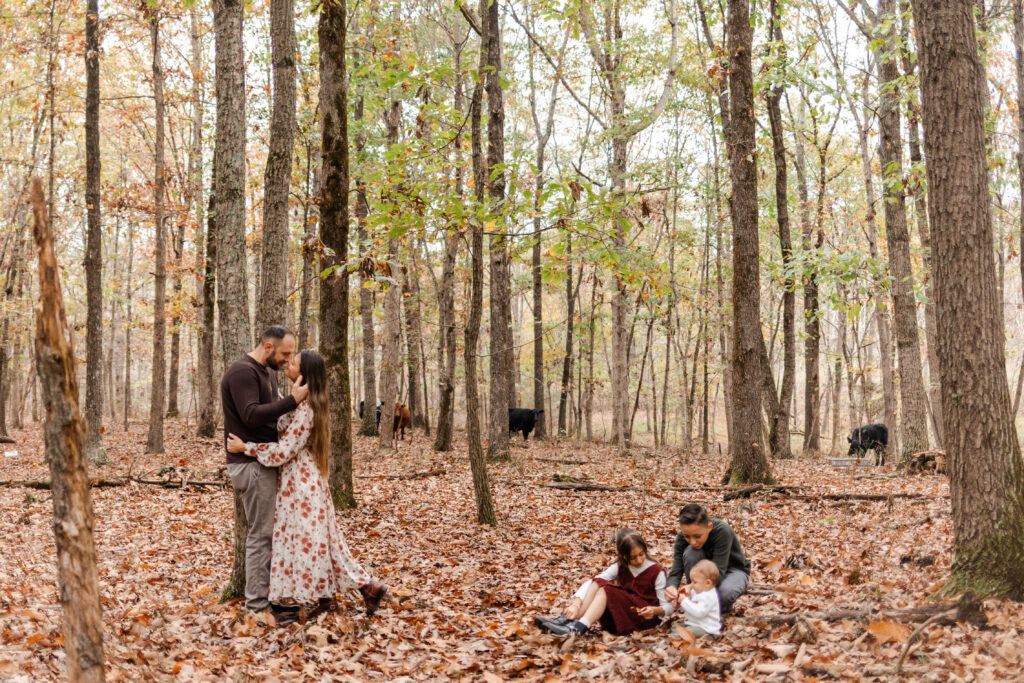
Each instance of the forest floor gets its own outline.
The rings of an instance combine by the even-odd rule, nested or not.
[[[889,680],[915,624],[877,613],[865,618],[829,621],[817,615],[797,625],[759,623],[755,615],[924,607],[949,574],[953,530],[946,477],[862,478],[865,473],[834,470],[825,459],[773,462],[774,472],[790,493],[760,492],[726,502],[717,485],[727,463],[721,458],[689,457],[675,449],[644,450],[622,458],[609,446],[572,441],[513,443],[511,462],[488,466],[500,524],[494,528],[477,525],[463,433],[453,454],[433,454],[430,439],[417,431],[392,455],[377,455],[375,439],[355,437],[356,509],[339,517],[356,558],[392,588],[393,600],[367,620],[356,595],[345,596],[338,611],[305,623],[271,630],[245,617],[240,604],[218,602],[231,566],[232,499],[230,490],[217,487],[173,489],[141,484],[93,489],[108,678],[112,680],[597,680]],[[679,506],[689,501],[699,502],[734,526],[753,565],[752,592],[740,599],[719,640],[692,645],[670,634],[669,626],[626,638],[597,633],[569,640],[543,634],[531,622],[537,614],[553,614],[580,583],[613,562],[612,530],[626,525],[643,532],[654,558],[669,568]],[[0,492],[0,680],[39,681],[65,678],[49,491],[2,485]],[[913,645],[902,669],[911,680],[1020,680],[1024,663],[1024,613],[1019,604],[990,600],[983,603],[989,626],[931,624]],[[223,463],[219,441],[196,439],[184,423],[167,422],[166,455],[144,456],[145,424],[105,435],[112,464],[92,470],[93,477],[141,476],[155,480],[161,467],[179,468],[160,476],[208,479]],[[0,462],[0,479],[48,479],[39,428],[17,431]],[[544,487],[542,483],[578,481],[631,487],[612,491],[578,491]],[[878,500],[821,499],[834,494],[919,494]],[[867,475],[891,475],[891,468],[872,468]],[[395,476],[429,472],[430,476],[405,480]]]

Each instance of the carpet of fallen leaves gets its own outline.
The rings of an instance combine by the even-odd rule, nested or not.
[[[453,453],[435,454],[430,439],[417,430],[394,454],[378,455],[375,439],[355,438],[357,509],[339,515],[355,556],[392,588],[392,600],[368,621],[355,594],[343,597],[338,611],[301,624],[271,630],[246,618],[240,604],[218,602],[230,569],[232,518],[230,489],[171,489],[142,484],[93,489],[108,676],[111,680],[667,680],[847,680],[889,677],[915,625],[866,620],[811,621],[816,634],[788,625],[770,626],[750,620],[751,615],[924,606],[949,573],[952,525],[947,480],[941,476],[884,477],[891,469],[852,472],[832,469],[824,459],[772,463],[778,479],[811,499],[762,492],[726,503],[717,485],[727,463],[721,457],[701,458],[672,449],[642,450],[623,458],[609,446],[573,441],[514,443],[512,462],[488,465],[500,525],[477,526],[464,440]],[[643,532],[655,559],[669,567],[678,508],[689,501],[700,502],[735,527],[754,566],[751,592],[739,601],[721,639],[691,645],[671,635],[669,626],[626,638],[597,633],[567,641],[542,633],[531,624],[534,615],[553,613],[580,582],[612,562],[610,538],[615,527],[630,526]],[[0,680],[35,681],[63,679],[64,667],[49,491],[0,486]],[[914,680],[1018,680],[1024,661],[1024,616],[1018,604],[985,601],[989,627],[930,625],[912,646],[903,671]],[[195,438],[185,423],[168,422],[166,455],[144,455],[145,424],[105,435],[112,464],[93,469],[92,476],[149,475],[170,466],[194,479],[208,479],[223,463],[219,442]],[[48,479],[39,429],[19,430],[0,463],[0,479]],[[837,493],[918,493],[923,497],[871,501],[814,499],[814,494]],[[629,490],[582,492],[540,486],[553,481],[629,485]],[[433,471],[444,472],[410,480],[394,476]]]

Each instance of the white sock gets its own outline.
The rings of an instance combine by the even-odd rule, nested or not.
[[[588,628],[589,628],[593,625],[592,624],[591,620],[590,620],[585,617],[580,617],[578,620]]]

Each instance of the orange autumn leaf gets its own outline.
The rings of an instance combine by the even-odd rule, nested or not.
[[[875,638],[879,643],[894,642],[906,642],[910,634],[910,630],[908,626],[895,622],[874,622],[866,628]]]

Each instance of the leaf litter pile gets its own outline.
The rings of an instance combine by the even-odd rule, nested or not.
[[[111,464],[92,469],[90,476],[116,482],[126,477],[149,481],[93,487],[108,678],[112,680],[579,680],[821,680],[890,679],[920,622],[891,616],[901,609],[925,607],[948,575],[953,551],[948,481],[942,476],[892,476],[891,467],[855,472],[831,469],[825,460],[773,461],[774,472],[786,489],[761,489],[737,497],[717,486],[727,462],[666,449],[619,456],[611,446],[572,441],[513,443],[511,462],[488,464],[500,524],[494,528],[477,525],[464,440],[452,454],[434,454],[431,440],[417,430],[394,454],[377,455],[375,439],[355,437],[356,509],[339,516],[353,554],[393,590],[375,618],[365,619],[358,594],[341,596],[339,611],[275,630],[246,617],[240,602],[219,603],[232,562],[232,499],[230,488],[182,482],[218,480],[224,457],[218,441],[197,439],[185,423],[167,422],[167,454],[142,455],[145,425],[105,435]],[[723,637],[692,643],[677,637],[669,626],[620,638],[597,632],[570,640],[541,633],[532,623],[534,615],[555,614],[581,582],[615,560],[610,540],[615,528],[628,525],[644,534],[655,560],[670,568],[679,507],[687,502],[699,502],[734,526],[753,565],[752,589],[726,618]],[[0,485],[0,681],[62,680],[64,669],[49,490]],[[1024,663],[1024,616],[1019,604],[989,599],[982,604],[988,625],[934,620],[912,639],[901,672],[913,680],[1019,680]],[[14,432],[17,442],[0,461],[0,481],[48,479],[39,429]]]

